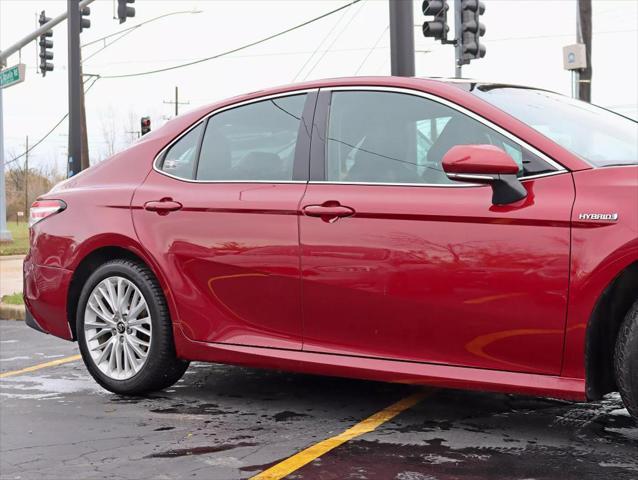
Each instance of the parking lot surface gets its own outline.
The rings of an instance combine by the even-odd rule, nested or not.
[[[146,397],[128,398],[110,394],[92,380],[77,357],[77,345],[32,331],[20,322],[0,321],[0,430],[0,479],[223,479],[250,478],[276,466],[301,451],[316,444],[327,445],[345,431],[394,404],[418,396],[413,406],[380,416],[375,429],[357,435],[320,455],[317,448],[288,462],[294,466],[287,479],[393,479],[402,480],[493,479],[638,479],[638,430],[615,394],[594,405],[496,394],[434,389],[248,369],[230,366],[194,363],[176,387]],[[42,363],[45,367],[29,371],[20,370]]]

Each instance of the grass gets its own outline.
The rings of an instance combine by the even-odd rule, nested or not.
[[[11,233],[14,242],[4,242],[0,243],[0,256],[9,255],[26,254],[29,248],[29,242],[28,225],[25,221],[18,224],[13,221],[9,221],[7,224],[8,229]]]
[[[23,305],[24,303],[23,297],[22,293],[14,293],[10,295],[6,295],[2,296],[1,302],[6,304],[15,305]]]

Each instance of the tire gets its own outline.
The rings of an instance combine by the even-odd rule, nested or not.
[[[638,422],[638,301],[636,301],[626,315],[620,329],[616,343],[614,361],[616,381],[623,401],[631,416]]]
[[[139,395],[167,388],[179,380],[188,367],[189,362],[176,358],[171,322],[165,298],[153,273],[142,263],[124,259],[117,259],[106,262],[96,269],[86,281],[79,298],[76,321],[77,338],[83,360],[90,374],[102,387],[114,393],[124,395]],[[121,308],[112,308],[112,303],[119,303]],[[103,352],[108,358],[103,359]]]

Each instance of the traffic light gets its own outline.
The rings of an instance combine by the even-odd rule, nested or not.
[[[485,12],[485,5],[480,0],[461,0],[461,30],[458,38],[460,42],[461,52],[461,56],[460,60],[461,64],[467,64],[474,59],[483,58],[486,53],[486,47],[480,43],[481,37],[485,35],[486,30],[484,24],[480,23],[480,16]]]
[[[151,121],[149,116],[143,116],[145,117],[141,117],[141,130],[140,128],[141,135],[145,135],[145,134],[150,132],[151,130]]]
[[[447,21],[447,12],[449,8],[448,1],[446,0],[424,0],[422,4],[422,10],[424,15],[428,17],[434,17],[433,20],[430,20],[423,23],[422,29],[424,37],[432,37],[438,40],[444,41],[447,39],[447,35],[449,28]]]
[[[43,77],[45,76],[47,71],[53,71],[54,67],[53,63],[48,61],[54,58],[53,52],[49,50],[53,47],[53,40],[48,39],[54,35],[51,29],[39,37],[39,43],[40,51],[39,55],[40,59],[40,71]],[[39,24],[42,26],[50,21],[51,17],[46,17],[44,9],[39,16]]]
[[[85,18],[83,17],[88,17],[90,14],[90,9],[89,7],[85,7],[81,9],[80,14],[80,32],[81,32],[85,29],[90,28],[91,24],[91,22],[89,18]]]
[[[127,5],[132,4],[136,1],[134,0],[118,0],[118,14],[119,24],[124,23],[127,19],[135,16],[135,8]]]

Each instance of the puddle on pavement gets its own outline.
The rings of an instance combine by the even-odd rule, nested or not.
[[[298,419],[301,417],[308,417],[311,415],[298,413],[290,411],[282,411],[272,416],[273,419],[278,422]]]
[[[197,447],[178,449],[168,450],[147,455],[145,458],[172,458],[185,456],[200,455],[220,452],[233,449],[235,448],[244,447],[256,446],[256,443],[242,442],[238,443]]]

